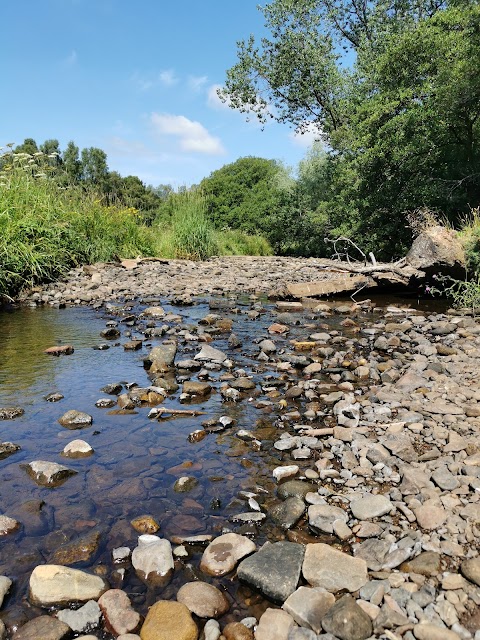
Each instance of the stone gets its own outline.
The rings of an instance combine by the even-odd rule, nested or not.
[[[136,531],[141,534],[155,534],[160,528],[160,526],[156,520],[150,515],[141,515],[131,521],[130,523],[135,530]]]
[[[303,545],[286,541],[282,541],[271,544],[266,544],[257,552],[242,561],[238,566],[237,573],[239,579],[256,588],[272,601],[282,603],[296,590],[300,576],[304,553]]]
[[[465,275],[465,255],[463,247],[455,231],[438,225],[427,227],[416,237],[406,257],[407,263],[415,269],[420,269],[430,276],[440,274],[448,275],[462,279]]]
[[[284,466],[280,466],[275,468],[272,473],[273,477],[278,482],[286,478],[292,477],[298,474],[300,468],[296,465],[286,465]]]
[[[55,356],[66,355],[70,355],[74,353],[74,349],[73,345],[63,345],[61,346],[56,346],[50,347],[44,350],[44,353]]]
[[[69,565],[81,562],[88,562],[92,561],[98,551],[101,538],[101,534],[97,529],[93,531],[59,547],[55,550],[49,559],[49,563],[60,565]]]
[[[308,509],[308,513],[309,525],[313,531],[328,533],[334,533],[334,523],[339,520],[345,523],[348,521],[348,513],[339,507],[331,506],[327,504],[313,504]]]
[[[0,420],[11,420],[21,416],[25,413],[23,408],[19,407],[0,407]]]
[[[191,491],[198,484],[198,480],[194,477],[183,476],[178,479],[174,484],[174,491],[178,493],[183,493]]]
[[[305,580],[314,587],[321,587],[332,593],[336,593],[343,590],[353,592],[365,585],[368,580],[367,565],[363,559],[353,557],[322,543],[306,544],[305,556],[302,569]]]
[[[152,373],[163,372],[168,370],[173,366],[177,350],[177,344],[172,342],[173,343],[166,343],[152,348],[147,357],[145,358],[144,363],[147,369]]]
[[[447,512],[442,506],[431,500],[427,500],[424,504],[413,510],[419,526],[429,531],[437,529],[447,520]]]
[[[263,614],[255,631],[255,640],[288,640],[290,631],[294,626],[294,620],[288,613],[280,609],[276,609],[268,608]]]
[[[306,494],[312,491],[312,484],[301,480],[289,480],[279,485],[277,492],[278,496],[283,500],[284,500],[290,497],[304,498]]]
[[[158,319],[162,318],[166,315],[164,309],[160,306],[150,306],[152,307],[148,307],[141,313],[145,316],[152,318]]]
[[[73,430],[84,428],[92,425],[94,419],[87,413],[75,410],[69,410],[58,419],[58,422],[64,427]]]
[[[391,512],[394,507],[388,498],[380,494],[374,495],[366,493],[359,497],[353,499],[350,504],[350,509],[354,517],[360,520],[367,520],[373,518],[380,517]]]
[[[311,629],[317,633],[321,633],[322,628],[321,621],[328,610],[332,607],[335,602],[335,596],[332,594],[317,588],[310,588],[301,586],[292,594],[287,598],[282,607],[285,611],[287,611],[300,626]]]
[[[32,572],[29,584],[29,601],[36,606],[48,607],[55,605],[66,605],[72,602],[85,602],[98,599],[107,589],[108,585],[103,579],[80,570],[58,565],[39,565]]]
[[[284,529],[290,529],[295,525],[305,512],[305,504],[302,499],[295,497],[290,497],[283,502],[272,507],[269,511],[270,516],[274,522]]]
[[[360,405],[345,399],[336,403],[333,408],[334,415],[336,416],[338,424],[350,428],[355,428],[358,426],[360,418]]]
[[[221,364],[227,359],[227,355],[221,351],[212,347],[209,345],[204,345],[198,354],[195,355],[194,359],[201,362],[211,362]]]
[[[98,627],[101,615],[100,607],[94,600],[90,600],[83,606],[76,610],[66,609],[58,611],[56,615],[58,619],[65,623],[75,632],[80,632],[92,629]]]
[[[21,450],[20,446],[14,443],[10,442],[0,442],[0,460],[4,459],[17,452]]]
[[[170,542],[155,535],[144,534],[138,537],[138,546],[132,551],[132,564],[140,578],[143,580],[156,585],[164,585],[169,581],[174,569],[174,563],[172,549]]]
[[[470,581],[480,586],[480,558],[479,556],[466,560],[461,563],[460,568],[462,575]]]
[[[26,465],[26,470],[29,476],[40,486],[51,488],[57,487],[63,484],[70,477],[77,474],[78,472],[56,463],[52,462],[38,460],[40,461],[33,461]]]
[[[141,619],[139,614],[132,608],[130,600],[127,594],[123,591],[119,589],[110,589],[101,596],[98,603],[104,617],[107,630],[116,635],[121,635],[136,631],[140,625]]]
[[[186,381],[183,385],[182,392],[187,395],[192,396],[196,396],[205,397],[211,393],[212,389],[211,385],[206,382],[192,381]]]
[[[1,608],[5,597],[9,590],[12,584],[12,580],[6,576],[0,576],[0,608]]]
[[[182,603],[187,606],[190,611],[201,618],[219,618],[225,614],[230,608],[230,603],[224,594],[214,586],[204,582],[198,581],[184,584],[177,593],[177,601]]]
[[[461,637],[456,633],[444,627],[435,625],[435,624],[428,622],[422,622],[422,623],[415,625],[412,632],[417,640],[461,640]]]
[[[0,536],[7,535],[18,531],[21,526],[20,522],[8,516],[4,515],[0,515]]]
[[[366,562],[369,569],[373,571],[378,571],[382,569],[390,550],[391,543],[382,539],[378,539],[375,537],[366,540],[355,547],[355,556],[362,559]]]
[[[345,595],[332,606],[326,613],[322,620],[322,625],[324,630],[342,640],[365,640],[373,634],[373,627],[371,619],[355,601],[351,595]]]
[[[140,636],[141,640],[198,640],[198,629],[193,619],[189,610],[184,604],[173,601],[159,600],[150,608],[140,632]]]
[[[74,459],[87,457],[93,454],[94,452],[93,448],[85,441],[80,439],[76,439],[68,443],[64,448],[62,452],[63,455]]]
[[[65,638],[70,637],[71,629],[67,624],[53,617],[47,615],[43,615],[32,619],[21,627],[14,633],[13,638],[17,640],[62,640]]]
[[[420,554],[414,558],[405,562],[400,565],[400,570],[404,572],[413,573],[423,575],[428,577],[437,575],[440,571],[441,563],[441,557],[439,553],[431,551],[427,551]]]
[[[226,640],[254,640],[254,634],[253,630],[248,628],[240,622],[232,622],[225,625],[222,634]],[[206,636],[204,640],[209,640]]]
[[[222,576],[232,571],[240,560],[254,552],[257,549],[255,543],[245,536],[234,533],[228,533],[218,537],[210,543],[204,552],[200,564],[200,568],[204,573],[214,576]]]

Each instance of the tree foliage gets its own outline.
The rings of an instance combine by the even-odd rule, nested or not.
[[[257,43],[254,36],[239,43],[237,63],[229,70],[221,96],[234,108],[253,113],[263,122],[270,118],[290,124],[298,129],[315,126],[327,149],[317,192],[309,203],[305,200],[305,179],[300,176],[295,199],[299,217],[308,213],[325,232],[339,232],[360,235],[365,247],[385,254],[402,253],[402,241],[407,243],[406,213],[424,205],[441,212],[452,221],[480,202],[480,74],[480,6],[477,0],[274,0],[262,9],[271,36]],[[392,235],[398,242],[392,247]]]

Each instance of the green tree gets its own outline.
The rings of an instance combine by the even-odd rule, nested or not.
[[[108,173],[107,156],[105,152],[99,148],[91,147],[82,150],[81,157],[82,177],[86,184],[93,186],[103,192],[107,187]]]
[[[80,159],[78,145],[77,147],[73,141],[69,141],[67,147],[63,153],[63,165],[64,171],[69,181],[74,184],[78,184],[80,182],[82,175],[82,165]]]
[[[17,153],[26,153],[32,155],[38,152],[39,150],[38,146],[36,142],[33,138],[26,138],[22,144],[15,147],[14,152]]]

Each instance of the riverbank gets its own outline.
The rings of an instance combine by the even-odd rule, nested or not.
[[[480,324],[472,317],[425,312],[410,307],[377,307],[369,302],[275,303],[256,297],[294,276],[296,281],[311,281],[318,266],[314,260],[271,258],[259,265],[258,259],[237,259],[191,266],[187,261],[152,262],[129,269],[110,265],[71,272],[67,282],[35,292],[30,304],[43,301],[49,314],[68,314],[77,310],[47,308],[59,304],[93,304],[91,336],[67,356],[37,355],[64,372],[51,390],[66,396],[51,404],[18,395],[21,412],[2,423],[3,436],[22,448],[2,461],[3,512],[14,521],[4,539],[1,572],[14,583],[1,611],[9,634],[24,638],[44,624],[55,626],[55,638],[67,637],[73,627],[97,637],[115,637],[111,599],[121,600],[122,620],[144,640],[168,634],[169,640],[195,637],[270,640],[312,640],[327,633],[343,640],[363,640],[369,637],[468,640],[477,632],[480,597],[479,520]],[[95,449],[88,457],[70,458],[64,451],[78,433]],[[49,419],[39,435],[30,430],[34,416],[39,420],[46,408]],[[39,461],[60,464],[75,473],[55,477],[56,467],[39,466]],[[122,359],[137,366],[137,380],[117,367]],[[46,337],[44,347],[62,344],[61,328]],[[63,578],[86,589],[58,594]],[[75,370],[76,357],[90,364],[85,378]],[[90,603],[71,616],[71,604]],[[63,381],[70,367],[71,388]],[[44,502],[33,513],[31,501]],[[129,300],[136,290],[143,301]],[[67,415],[71,409],[90,416]]]

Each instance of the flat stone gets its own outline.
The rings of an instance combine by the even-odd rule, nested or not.
[[[456,633],[444,627],[438,626],[432,623],[427,622],[423,622],[414,626],[413,633],[417,640],[461,640],[461,637]]]
[[[214,586],[204,582],[198,581],[184,584],[177,593],[177,601],[182,603],[187,606],[190,611],[201,618],[219,618],[229,610],[230,604],[228,600],[224,594]]]
[[[363,559],[353,557],[322,543],[306,544],[305,556],[302,570],[304,578],[310,585],[323,588],[332,593],[344,590],[353,592],[365,585],[368,580],[367,565]]]
[[[58,565],[39,565],[32,572],[29,584],[29,599],[31,603],[38,606],[49,607],[53,605],[66,605],[72,602],[85,602],[98,599],[108,588],[107,583],[101,578],[80,570]]]
[[[304,498],[306,494],[312,491],[312,484],[301,480],[290,480],[283,483],[278,487],[277,491],[277,495],[283,500],[284,500],[290,497]]]
[[[305,503],[301,498],[295,497],[290,497],[283,502],[274,506],[269,510],[269,514],[275,523],[284,529],[289,529],[293,527],[303,515],[305,511]]]
[[[384,565],[390,549],[391,543],[383,539],[369,538],[355,547],[355,557],[363,559],[366,563],[369,570],[378,571],[382,569]]]
[[[152,307],[148,307],[141,313],[145,316],[147,316],[151,318],[158,318],[156,319],[162,318],[166,315],[164,309],[160,306],[150,306]]]
[[[4,515],[0,515],[0,536],[7,535],[16,532],[20,528],[21,524],[16,520],[8,516]]]
[[[292,477],[298,474],[300,468],[296,465],[286,465],[284,466],[280,466],[275,468],[272,473],[273,477],[278,482],[286,478]]]
[[[104,617],[107,630],[117,636],[129,633],[137,630],[141,621],[140,615],[132,608],[130,600],[127,594],[123,591],[119,589],[112,589],[105,592],[100,598],[98,602]]]
[[[462,575],[470,581],[480,586],[480,557],[477,557],[466,560],[461,563],[460,568]]]
[[[219,364],[223,363],[227,359],[227,355],[221,351],[212,347],[209,345],[204,345],[199,353],[195,355],[194,359],[201,362],[213,362]]]
[[[34,618],[18,629],[13,636],[14,640],[62,640],[65,638],[70,637],[71,629],[67,624],[51,616],[45,615]]]
[[[261,591],[264,595],[275,602],[283,603],[296,589],[299,581],[304,554],[304,549],[302,545],[286,541],[282,541],[266,545],[260,550],[241,562],[237,570],[238,578]]]
[[[446,466],[437,468],[433,473],[431,477],[435,484],[443,490],[446,491],[451,491],[459,487],[459,483],[455,477],[448,469]]]
[[[390,500],[383,495],[380,494],[374,495],[366,493],[360,497],[353,499],[350,504],[350,509],[354,517],[360,520],[367,520],[373,518],[380,517],[389,513],[394,508]]]
[[[69,565],[81,562],[88,562],[92,561],[98,551],[101,538],[101,534],[98,530],[94,530],[86,534],[57,548],[49,558],[50,564],[63,565]]]
[[[26,470],[29,476],[40,486],[52,488],[60,486],[70,477],[77,474],[78,472],[56,463],[47,461],[42,461],[33,461],[26,465]]]
[[[428,577],[437,575],[440,571],[441,563],[441,558],[440,554],[432,551],[427,551],[420,554],[414,558],[405,562],[400,565],[400,570],[404,572],[413,573],[423,575]]]
[[[55,356],[66,355],[70,355],[74,353],[74,349],[73,345],[63,345],[61,346],[56,346],[50,347],[44,350],[44,353]]]
[[[370,617],[356,603],[353,597],[349,595],[345,595],[339,600],[328,610],[323,618],[322,623],[323,629],[341,640],[365,640],[373,634],[373,626]]]
[[[67,457],[74,458],[80,458],[87,457],[93,454],[94,452],[93,448],[85,441],[80,439],[76,439],[68,443],[63,449],[62,454]]]
[[[234,533],[228,533],[218,537],[210,543],[204,552],[200,564],[200,568],[204,573],[214,576],[222,576],[232,571],[240,560],[254,552],[257,549],[255,543],[245,536]]]
[[[339,507],[331,506],[327,504],[313,504],[308,509],[308,513],[309,525],[314,531],[328,533],[334,533],[334,523],[339,520],[345,523],[348,521],[348,513]]]
[[[328,610],[332,607],[335,602],[335,595],[322,590],[314,588],[310,588],[301,586],[292,594],[287,598],[282,607],[285,611],[287,611],[300,626],[311,629],[317,633],[321,633],[322,628],[321,621]]]
[[[58,611],[56,615],[58,619],[65,623],[75,632],[80,632],[98,627],[101,615],[101,611],[98,603],[93,600],[90,600],[82,607],[76,610],[66,609]]]
[[[173,572],[174,564],[171,545],[169,541],[154,535],[144,534],[139,537],[138,542],[138,546],[132,551],[132,564],[141,579],[156,585],[164,585],[168,582]]]
[[[413,510],[420,527],[429,531],[437,529],[446,521],[448,515],[446,511],[442,506],[427,500],[424,504]]]
[[[72,430],[79,429],[90,426],[93,422],[93,418],[87,413],[75,410],[69,410],[58,419],[58,422],[64,427]]]
[[[194,621],[188,608],[182,603],[171,601],[159,600],[149,610],[140,632],[141,640],[198,640],[198,629]]]
[[[183,385],[182,392],[190,396],[197,396],[204,397],[210,394],[212,389],[211,385],[205,382],[193,381],[186,381]]]
[[[276,609],[268,608],[263,614],[255,631],[255,640],[289,640],[289,634],[295,623],[292,617],[286,612],[280,609]]]

